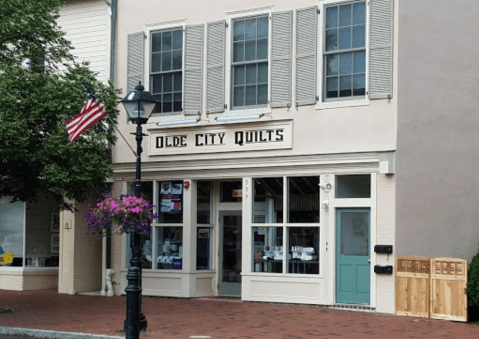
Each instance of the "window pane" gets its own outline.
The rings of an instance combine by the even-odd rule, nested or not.
[[[257,58],[258,60],[263,59],[267,59],[268,57],[268,40],[266,39],[259,39],[257,42]]]
[[[268,85],[258,85],[258,89],[257,104],[260,105],[267,104],[268,98]]]
[[[334,54],[330,55],[327,55],[326,58],[326,75],[338,75],[339,69],[338,63],[339,59],[339,58],[338,54]]]
[[[365,25],[359,25],[353,27],[353,48],[365,47]]]
[[[173,96],[173,100],[176,101],[181,101],[182,99],[182,94],[181,92],[179,93],[174,93]]]
[[[163,93],[173,92],[172,91],[172,87],[173,89],[172,83],[173,79],[173,75],[172,73],[168,73],[163,75]]]
[[[258,38],[264,37],[268,37],[268,17],[257,18],[258,28]]]
[[[182,111],[182,101],[174,101],[173,106],[173,111],[178,112],[178,111]]]
[[[241,202],[242,200],[242,181],[224,181],[220,182],[220,202]],[[241,193],[240,197],[237,193]]]
[[[350,212],[342,211],[340,215],[341,221],[341,230],[340,234],[341,240],[341,255],[354,256],[369,256],[369,212],[363,211],[352,211]]]
[[[365,23],[365,3],[363,2],[359,3],[355,3],[353,6],[353,24],[360,24]]]
[[[353,76],[353,95],[365,95],[365,75],[363,74],[358,74]]]
[[[163,97],[163,107],[162,111],[165,112],[172,112],[173,107],[172,102],[172,94],[164,94]]]
[[[256,85],[252,85],[254,86],[246,86],[245,105],[256,105]]]
[[[171,70],[172,64],[172,53],[170,52],[166,52],[162,53],[162,71],[167,71]]]
[[[173,69],[181,69],[182,67],[182,51],[177,51],[173,52]]]
[[[245,41],[245,61],[249,61],[257,59],[256,58],[256,40]]]
[[[159,190],[159,212],[158,223],[183,223],[183,211],[182,207],[183,199],[183,181],[171,181],[169,182],[161,182],[158,184]]]
[[[339,85],[338,77],[328,77],[326,81],[326,97],[329,98],[338,97],[338,83]]]
[[[246,65],[246,84],[255,84],[257,81],[257,64],[249,64],[251,65]]]
[[[312,223],[319,223],[319,176],[312,176],[310,177],[292,177],[288,178],[288,187],[289,191],[288,202],[288,223],[301,223],[305,222]]]
[[[235,62],[239,62],[244,61],[244,42],[235,42],[233,48],[233,61]]]
[[[347,75],[343,76],[340,76],[340,97],[344,97],[351,96],[352,94],[352,86],[351,75]]]
[[[183,227],[157,227],[156,232],[157,230],[157,269],[171,269],[182,270],[182,262],[183,248],[182,244],[183,232]]]
[[[253,223],[283,223],[283,177],[278,177],[276,178],[259,178],[253,180],[254,202],[253,208],[254,212]]]
[[[161,51],[161,33],[154,33],[156,34],[152,34],[152,52],[157,52]]]
[[[211,203],[212,189],[212,183],[209,181],[197,181],[197,224],[211,224],[211,211],[212,207]]]
[[[368,175],[342,175],[336,176],[336,198],[370,198],[371,175],[367,174]]]
[[[319,231],[319,227],[288,227],[288,246],[290,257],[288,261],[288,273],[303,274],[319,274],[319,239],[320,235]]]
[[[174,91],[182,91],[182,72],[175,72],[174,75]]]
[[[4,252],[7,253],[12,253],[14,259],[10,266],[24,266],[24,240],[25,234],[24,230],[25,218],[25,202],[20,202],[10,203],[12,197],[2,197],[0,200],[0,243]],[[32,265],[35,266],[39,259],[33,259],[37,261]],[[7,267],[2,265],[0,268]],[[25,265],[29,265],[28,261]]]
[[[241,87],[234,87],[234,106],[244,106],[244,97],[245,93],[244,86],[239,86]]]
[[[161,71],[161,53],[155,53],[157,54],[152,54],[151,68],[151,72],[157,72]]]
[[[152,94],[162,93],[162,75],[155,75],[151,77],[152,87]]]
[[[245,21],[245,39],[255,39],[257,36],[257,22],[255,17],[254,19],[250,19]]]
[[[326,27],[327,29],[332,28],[334,28],[338,26],[338,7],[336,6],[334,7],[330,7],[326,8]]]
[[[350,26],[352,21],[351,22],[351,18],[352,6],[349,4],[347,5],[340,6],[339,15],[339,26],[342,27],[346,26]]]
[[[329,29],[331,30],[326,30],[326,46],[325,50],[328,51],[333,51],[338,49],[338,33],[337,29]]]
[[[178,50],[178,49],[182,49],[183,45],[183,31],[181,30],[175,30],[173,33],[173,49]]]
[[[234,84],[237,85],[241,85],[245,83],[245,66],[241,65],[242,66],[235,66],[234,69]]]
[[[359,51],[361,52],[354,52],[353,58],[354,56],[353,69],[353,73],[364,73],[365,71],[365,63],[366,65],[365,58],[365,52],[363,51]]]
[[[351,48],[351,27],[345,27],[339,29],[339,49],[347,49]]]
[[[348,74],[352,73],[352,53],[342,53],[344,54],[340,54],[340,74]]]
[[[211,228],[197,228],[197,241],[196,270],[207,270],[211,269],[211,257],[213,245],[213,241],[212,230]]]
[[[168,32],[163,32],[162,35],[162,51],[170,51],[172,48],[172,32],[170,31]]]
[[[235,21],[234,24],[234,41],[240,40],[244,40],[244,21]]]
[[[259,64],[258,65],[258,83],[267,83],[268,81],[268,64],[266,63],[261,63]]]
[[[254,241],[253,255],[254,261],[252,271],[256,272],[282,273],[283,249],[283,227],[253,227],[253,243]]]

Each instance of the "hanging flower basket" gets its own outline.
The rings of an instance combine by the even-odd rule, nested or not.
[[[150,204],[146,199],[137,197],[132,195],[121,195],[118,197],[112,197],[110,191],[102,194],[104,198],[96,204],[96,208],[89,205],[90,210],[85,216],[85,224],[90,230],[86,236],[105,236],[110,229],[112,234],[118,233],[118,234],[135,232],[149,234],[149,225],[152,219],[159,218],[153,211],[154,205]]]

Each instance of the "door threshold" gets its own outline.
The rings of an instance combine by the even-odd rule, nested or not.
[[[373,307],[368,304],[335,304],[329,307],[332,309],[344,309],[356,311],[371,311],[371,312],[375,311],[375,307]]]

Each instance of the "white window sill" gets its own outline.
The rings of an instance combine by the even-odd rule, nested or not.
[[[272,108],[270,107],[262,107],[260,108],[245,109],[241,109],[225,110],[225,111],[222,115],[224,116],[248,115],[261,114],[268,114],[272,112]],[[220,114],[217,116],[222,116]]]
[[[174,113],[164,113],[153,116],[152,116],[148,119],[148,123],[155,123],[169,121],[185,120],[185,115],[181,112],[176,112]]]
[[[345,108],[347,107],[366,106],[370,104],[370,100],[367,98],[359,100],[340,100],[336,101],[320,102],[315,105],[315,109],[317,110],[324,109]]]

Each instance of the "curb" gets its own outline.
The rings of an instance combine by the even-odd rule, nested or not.
[[[5,327],[0,326],[0,335],[18,335],[32,338],[47,339],[124,339],[124,336],[113,336],[92,334],[75,332],[66,332],[46,330],[32,329],[27,328]]]

